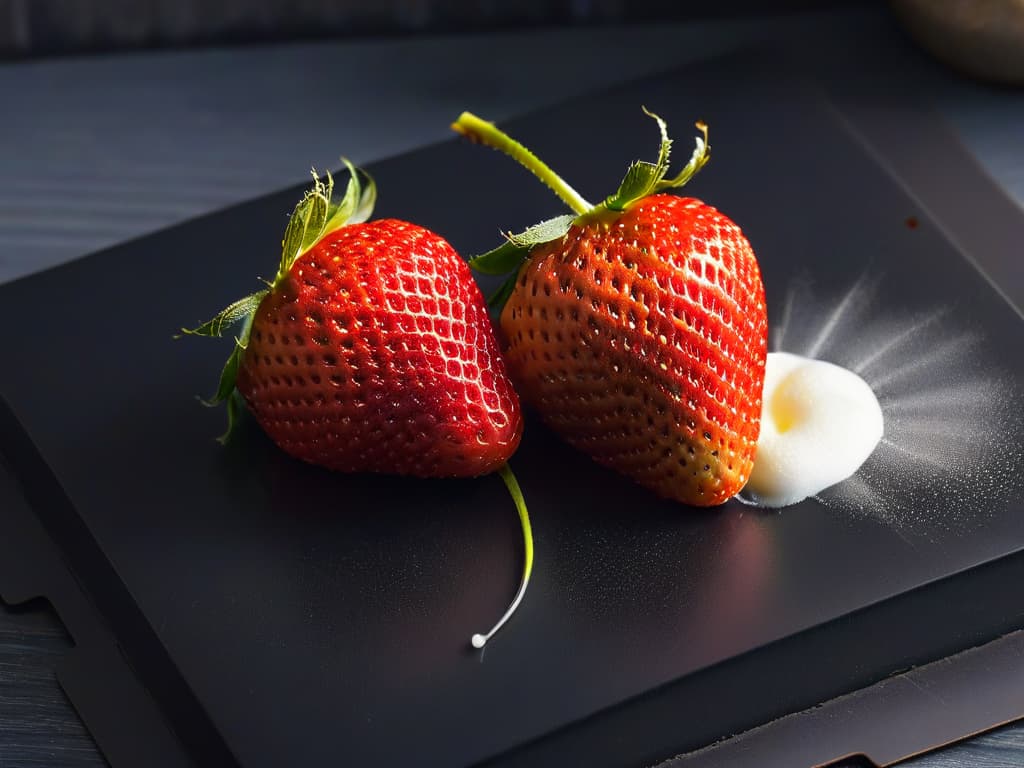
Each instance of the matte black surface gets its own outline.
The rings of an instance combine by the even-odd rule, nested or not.
[[[853,611],[1022,548],[1024,533],[1016,491],[979,502],[963,524],[910,535],[869,517],[845,515],[811,502],[775,515],[738,506],[693,513],[656,500],[563,447],[533,422],[514,464],[531,506],[538,546],[536,579],[519,615],[481,658],[468,649],[468,635],[486,628],[509,600],[519,565],[516,520],[499,481],[428,482],[331,475],[286,459],[248,422],[235,445],[223,451],[210,438],[221,428],[221,415],[198,407],[192,396],[211,387],[226,345],[169,339],[177,327],[203,319],[272,269],[284,220],[299,192],[289,190],[11,285],[0,290],[0,319],[13,329],[0,391],[40,455],[7,418],[0,439],[31,500],[122,640],[126,652],[200,762],[223,766],[227,749],[244,765],[324,764],[344,755],[354,763],[454,765],[481,760],[639,695],[638,712],[696,690],[710,696],[705,711],[721,715],[684,732],[661,729],[638,745],[624,731],[567,743],[594,766],[667,757],[742,724],[813,703],[914,662],[907,653],[944,653],[1020,623],[1011,580],[978,595],[964,582],[939,595],[971,596],[957,625],[934,621],[935,602],[913,592],[904,604],[922,606],[937,634],[927,650],[914,644],[917,616],[896,604],[879,611]],[[715,160],[689,189],[739,220],[758,251],[774,313],[792,280],[810,270],[822,295],[839,295],[882,261],[881,311],[918,312],[953,302],[962,322],[985,329],[982,362],[1020,379],[1020,321],[926,219],[913,231],[903,224],[916,208],[848,137],[815,94],[779,77],[739,87],[760,60],[698,75],[692,70],[516,121],[509,128],[594,199],[613,189],[627,161],[655,150],[655,131],[637,108],[643,102],[668,118],[682,155],[694,116],[712,123]],[[491,246],[497,227],[519,227],[558,211],[557,201],[508,159],[454,142],[373,166],[382,191],[379,216],[396,215],[434,227],[467,254]],[[733,669],[756,671],[759,660],[785,660],[790,689],[700,687],[709,674],[735,684],[722,660],[750,651]],[[832,676],[801,678],[799,644],[815,637],[833,640]],[[965,499],[935,499],[919,487],[917,504],[969,504]],[[872,643],[886,616],[894,650]],[[1020,558],[993,566],[1017,574]]]

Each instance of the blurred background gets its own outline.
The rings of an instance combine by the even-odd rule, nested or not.
[[[358,35],[404,35],[427,32],[466,32],[522,28],[544,25],[592,25],[659,20],[678,20],[756,13],[785,13],[831,6],[867,4],[872,0],[779,0],[769,3],[752,0],[728,0],[719,3],[702,0],[525,0],[504,3],[499,0],[215,0],[0,0],[0,52],[7,57],[47,55],[135,48],[295,40]]]
[[[723,0],[719,2],[691,0],[467,0],[173,0],[0,0],[0,59],[151,48],[275,42],[358,36],[397,36],[430,33],[461,33],[525,29],[541,26],[592,26],[670,22],[747,15],[773,16],[847,6],[886,5],[882,0]],[[1001,82],[1024,83],[1024,0],[890,0],[888,5],[916,41],[941,60],[973,76]]]
[[[0,0],[0,90],[5,112],[0,129],[0,281],[8,280],[303,179],[309,167],[333,167],[341,151],[361,164],[448,137],[451,117],[467,107],[498,121],[582,93],[724,53],[741,46],[767,43],[816,61],[814,50],[844,59],[852,72],[891,72],[881,53],[919,45],[953,67],[936,67],[921,89],[931,89],[954,125],[976,139],[974,150],[984,167],[1010,189],[1024,189],[1024,164],[1015,161],[1013,105],[998,92],[1008,83],[1024,83],[1024,0],[461,0]],[[54,201],[60,199],[63,216],[53,216]]]

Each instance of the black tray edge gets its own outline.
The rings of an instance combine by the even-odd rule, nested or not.
[[[147,765],[156,768],[184,768],[195,764],[190,756],[200,749],[215,760],[212,764],[228,767],[237,764],[158,642],[147,643],[149,669],[158,668],[159,674],[140,677],[131,653],[137,650],[139,633],[153,633],[128,591],[73,508],[60,485],[14,417],[7,403],[0,397],[0,498],[6,525],[0,541],[0,594],[11,605],[41,596],[49,600],[76,645],[61,661],[57,671],[58,680],[110,764],[118,766]],[[108,617],[115,602],[130,618],[131,627],[118,626],[116,633]]]

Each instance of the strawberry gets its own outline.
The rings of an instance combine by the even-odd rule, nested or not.
[[[219,337],[226,328],[241,323],[241,332],[222,373],[218,390],[208,404],[228,403],[228,437],[237,417],[239,394],[266,434],[289,455],[340,472],[371,472],[428,477],[471,477],[499,471],[519,509],[527,550],[523,582],[511,609],[492,632],[474,637],[479,646],[506,620],[521,599],[533,563],[529,521],[519,488],[506,463],[520,442],[523,420],[517,395],[508,377],[484,300],[467,264],[442,237],[420,226],[393,218],[368,222],[376,196],[375,184],[367,175],[346,162],[351,176],[342,202],[332,203],[333,178],[323,183],[314,175],[314,188],[298,203],[286,229],[278,272],[268,287],[232,304],[207,323],[185,333]]]
[[[675,178],[666,178],[671,144],[664,121],[650,112],[661,130],[661,148],[656,163],[638,161],[629,168],[616,194],[593,206],[524,147],[484,120],[465,112],[452,127],[469,138],[509,153],[551,188],[576,212],[538,224],[469,263],[481,272],[512,275],[493,300],[504,304],[501,321],[510,373],[526,399],[554,431],[601,464],[620,471],[661,496],[695,506],[720,505],[741,490],[750,475],[758,437],[767,343],[767,317],[764,290],[754,252],[735,222],[702,201],[664,193],[687,182],[709,159],[706,125],[688,164]]]

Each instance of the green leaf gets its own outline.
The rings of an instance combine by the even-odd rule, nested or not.
[[[522,233],[508,236],[511,243],[521,246],[532,246],[552,241],[563,237],[568,231],[576,217],[575,215],[567,214],[543,221],[530,227]]]
[[[328,181],[325,185],[317,178],[314,171],[315,188],[316,192],[308,198],[307,222],[303,235],[299,252],[301,253],[307,250],[321,238],[326,225],[331,196],[333,192],[333,178],[328,174]]]
[[[703,135],[696,137],[695,148],[688,163],[675,178],[660,180],[654,190],[659,191],[670,188],[677,188],[684,185],[699,171],[704,167],[710,158],[710,145],[708,141],[708,126],[699,120],[696,125]]]
[[[573,215],[564,215],[538,223],[521,233],[507,235],[506,242],[489,252],[470,259],[469,266],[482,274],[499,275],[511,274],[488,299],[488,306],[500,309],[508,299],[515,287],[516,278],[521,267],[535,246],[564,237],[577,217]]]
[[[518,245],[508,238],[502,245],[486,253],[470,258],[468,263],[471,268],[482,274],[495,275],[503,275],[515,270],[529,255],[530,247]]]
[[[607,198],[604,205],[607,209],[619,211],[624,210],[629,203],[646,196],[652,192],[660,179],[658,167],[654,164],[644,161],[635,161],[628,169],[618,189],[615,194]]]
[[[499,287],[487,300],[487,304],[492,308],[500,310],[508,300],[515,288],[518,277],[518,271],[508,277]]]
[[[234,390],[242,354],[245,349],[237,338],[231,354],[222,369],[217,390],[211,398],[200,400],[203,404],[209,407],[213,407],[227,400]]]
[[[346,158],[342,158],[350,174],[345,193],[341,201],[330,206],[327,221],[324,228],[325,232],[334,231],[350,222],[350,218],[358,206],[360,195],[360,186],[356,170]]]
[[[660,135],[660,146],[658,158],[655,163],[636,161],[628,169],[616,193],[605,200],[601,207],[613,211],[624,211],[633,203],[651,194],[667,189],[680,187],[686,184],[709,160],[709,145],[707,141],[707,126],[700,121],[696,125],[703,135],[696,137],[696,147],[688,163],[676,177],[665,178],[668,173],[672,142],[668,135],[666,122],[655,114],[644,108],[644,112],[658,123]]]
[[[347,160],[342,158],[354,176],[360,172],[366,183],[362,185],[357,206],[349,218],[348,223],[361,223],[367,221],[372,214],[377,198],[377,185],[372,176],[362,169],[357,170]]]
[[[328,175],[328,184],[322,183],[314,171],[314,188],[308,191],[296,206],[290,218],[282,243],[282,255],[277,277],[278,281],[287,275],[292,265],[299,256],[318,241],[322,235],[326,224],[330,195],[333,190],[333,179]]]
[[[238,371],[244,351],[248,347],[255,310],[255,305],[252,312],[245,317],[241,332],[235,339],[235,344],[231,354],[223,367],[216,392],[211,398],[201,401],[208,406],[214,406],[228,399],[234,390]],[[266,294],[267,290],[260,293]]]
[[[366,222],[372,214],[377,195],[376,183],[369,174],[355,167],[348,159],[343,157],[342,160],[350,175],[345,194],[340,202],[330,208],[328,219],[323,234],[325,235],[345,225]],[[360,182],[360,175],[365,179],[365,184]]]
[[[236,385],[237,376],[244,352],[249,343],[254,316],[259,304],[269,291],[265,289],[233,303],[214,318],[195,329],[183,329],[184,334],[208,336],[221,336],[224,329],[242,321],[241,331],[234,341],[233,349],[222,369],[215,393],[209,398],[199,398],[201,403],[209,407],[214,407],[226,401],[228,410],[228,430],[217,440],[222,443],[226,442],[230,435],[240,407]]]
[[[660,136],[660,141],[659,156],[657,162],[658,168],[664,169],[666,173],[669,166],[669,162],[672,142],[668,135],[667,124],[661,117],[650,111],[646,107],[642,107],[642,111],[648,116],[655,120],[659,128]]]
[[[265,289],[240,299],[231,304],[210,320],[193,329],[182,328],[182,335],[194,335],[210,337],[221,337],[224,330],[231,327],[255,313],[260,303],[269,291]]]
[[[470,267],[483,274],[502,275],[516,270],[527,257],[534,246],[562,238],[568,231],[576,217],[568,214],[544,221],[530,227],[522,233],[507,235],[506,242],[489,252],[469,259]]]
[[[227,415],[228,424],[225,432],[217,438],[217,442],[224,446],[229,441],[237,424],[242,409],[243,403],[241,395],[237,390],[233,390],[229,395],[226,401]]]
[[[672,142],[667,133],[667,125],[661,117],[643,107],[644,113],[656,121],[660,134],[659,154],[656,162],[636,161],[629,167],[616,193],[605,200],[604,206],[609,210],[622,211],[631,203],[653,193],[668,171]]]

